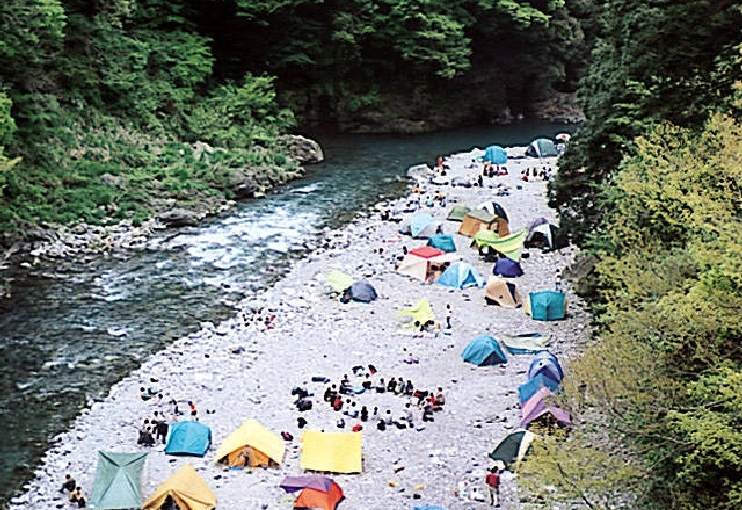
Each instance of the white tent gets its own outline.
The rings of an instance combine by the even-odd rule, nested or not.
[[[446,253],[432,257],[423,257],[410,253],[408,253],[401,262],[397,270],[400,273],[425,281],[430,273],[436,271],[435,267],[439,265],[441,273],[449,265],[453,262],[460,260],[461,256],[454,253]]]

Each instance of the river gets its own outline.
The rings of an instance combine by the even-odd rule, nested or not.
[[[41,455],[70,424],[79,411],[95,399],[104,398],[111,386],[139,366],[143,359],[180,337],[197,330],[202,321],[218,322],[234,314],[234,304],[254,292],[271,285],[287,271],[292,261],[307,254],[307,245],[320,238],[325,227],[340,227],[377,202],[402,195],[406,186],[398,180],[413,163],[433,162],[437,155],[466,151],[487,145],[524,146],[533,138],[574,130],[574,126],[523,123],[510,126],[479,127],[432,134],[408,136],[303,133],[321,143],[327,160],[308,167],[307,177],[278,189],[264,199],[245,202],[229,214],[210,220],[199,227],[164,233],[150,242],[149,249],[121,258],[101,258],[92,264],[79,265],[61,274],[45,263],[26,271],[11,267],[3,271],[13,298],[0,302],[0,415],[4,431],[0,438],[0,505],[22,490],[24,482],[30,479]]]

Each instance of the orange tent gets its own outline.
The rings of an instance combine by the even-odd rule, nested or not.
[[[308,508],[315,509],[320,508],[326,510],[335,510],[338,504],[344,497],[344,493],[337,483],[333,482],[327,492],[318,489],[308,488],[303,488],[295,501],[294,508]]]

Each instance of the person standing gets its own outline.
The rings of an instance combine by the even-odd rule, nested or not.
[[[494,505],[496,507],[500,507],[499,496],[499,486],[500,478],[499,469],[496,467],[492,467],[485,477],[485,482],[489,489],[490,495],[490,499],[491,505]]]
[[[450,304],[446,304],[446,317],[447,329],[451,329],[451,323],[452,313]]]

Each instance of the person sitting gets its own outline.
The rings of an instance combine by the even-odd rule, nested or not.
[[[406,382],[404,389],[404,395],[411,396],[412,396],[414,390],[412,381],[409,378]]]
[[[391,414],[391,410],[387,410],[385,415],[384,418],[383,418],[386,425],[391,425],[393,422],[394,421],[392,416]]]
[[[341,417],[338,421],[337,424],[337,428],[345,429],[345,422],[344,418]]]
[[[326,402],[332,402],[337,393],[335,390],[335,385],[331,385],[333,386],[327,386],[325,389],[323,396],[323,400]]]
[[[299,429],[303,429],[306,425],[308,423],[306,419],[304,417],[300,416],[298,417],[297,418],[297,426]]]
[[[60,490],[61,493],[64,493],[65,489],[69,494],[75,490],[76,486],[76,480],[70,475],[72,474],[66,474],[65,479]]]
[[[435,394],[433,404],[436,406],[441,406],[445,405],[446,401],[445,394],[444,396],[443,391],[441,387],[438,387],[437,391]]]
[[[381,430],[381,431],[385,430],[386,426],[384,421],[383,420],[379,420],[377,423],[377,430]]]
[[[344,410],[344,414],[352,418],[357,418],[359,415],[359,410],[355,408],[356,404],[355,402],[351,402],[350,404],[350,408],[345,411]]]
[[[390,393],[395,393],[396,387],[397,382],[395,378],[391,377],[389,381],[387,387],[387,391]]]
[[[386,389],[385,383],[383,378],[380,378],[379,382],[375,389],[376,393],[383,393],[387,390]]]
[[[404,394],[405,388],[405,382],[403,378],[399,377],[397,380],[395,392],[398,395]]]
[[[429,402],[428,402],[424,405],[423,412],[422,421],[425,422],[433,422],[434,420],[434,410],[433,405]]]
[[[372,386],[372,382],[370,378],[370,374],[368,373],[367,373],[364,380],[361,385],[364,389],[369,390],[370,390]]]
[[[338,411],[343,408],[343,400],[339,395],[333,400],[332,405],[333,410]]]
[[[360,413],[360,420],[363,422],[367,422],[368,418],[368,413],[369,415],[368,409],[366,406],[362,406]]]

